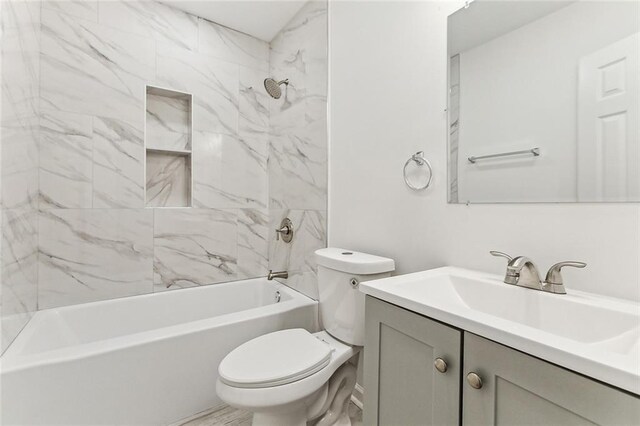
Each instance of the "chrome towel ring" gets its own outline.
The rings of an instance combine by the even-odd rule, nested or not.
[[[428,160],[424,156],[424,151],[419,151],[410,157],[406,162],[403,169],[404,180],[407,186],[413,190],[423,190],[429,187],[431,183],[433,175],[433,170],[431,165]],[[411,182],[408,176],[408,166],[413,163],[420,167],[426,166],[428,170],[428,177],[425,184],[419,185],[415,184]]]

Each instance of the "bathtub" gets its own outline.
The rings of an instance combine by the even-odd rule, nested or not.
[[[313,332],[318,328],[317,302],[283,285],[262,278],[38,311],[1,358],[0,380],[2,385],[1,406],[2,425],[54,424],[63,425],[168,425],[222,403],[215,391],[218,365],[224,356],[238,345],[260,335],[282,329],[300,327]]]

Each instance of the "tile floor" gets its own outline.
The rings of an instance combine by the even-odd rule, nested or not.
[[[201,416],[181,424],[181,426],[251,426],[251,413],[238,409],[233,408],[229,406],[223,406],[211,412],[206,413]],[[349,415],[353,426],[362,426],[362,410],[354,404],[350,402],[349,411]]]

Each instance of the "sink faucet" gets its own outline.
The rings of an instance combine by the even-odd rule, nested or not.
[[[288,277],[288,272],[286,271],[277,271],[275,272],[271,270],[270,269],[267,276],[267,280],[272,280],[275,278],[280,278],[287,279]]]
[[[547,273],[544,281],[542,281],[537,268],[531,259],[525,256],[518,256],[514,258],[505,253],[496,251],[489,251],[494,256],[503,257],[507,259],[508,263],[504,281],[505,283],[533,289],[558,294],[566,294],[561,273],[562,267],[568,266],[580,268],[584,268],[587,263],[574,261],[567,261],[554,264]]]
[[[494,256],[505,257],[508,261],[504,282],[508,284],[516,285],[533,289],[542,290],[542,284],[537,268],[531,259],[525,256],[512,257],[508,254],[496,251],[489,252]]]

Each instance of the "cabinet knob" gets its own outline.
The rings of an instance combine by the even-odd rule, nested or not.
[[[480,376],[474,372],[470,372],[467,376],[467,381],[470,386],[475,389],[478,389],[482,388],[483,384],[482,380]]]
[[[435,362],[434,360],[434,365],[437,370],[441,373],[445,373],[447,371],[448,367],[448,366],[445,360],[441,358],[436,358]]]

